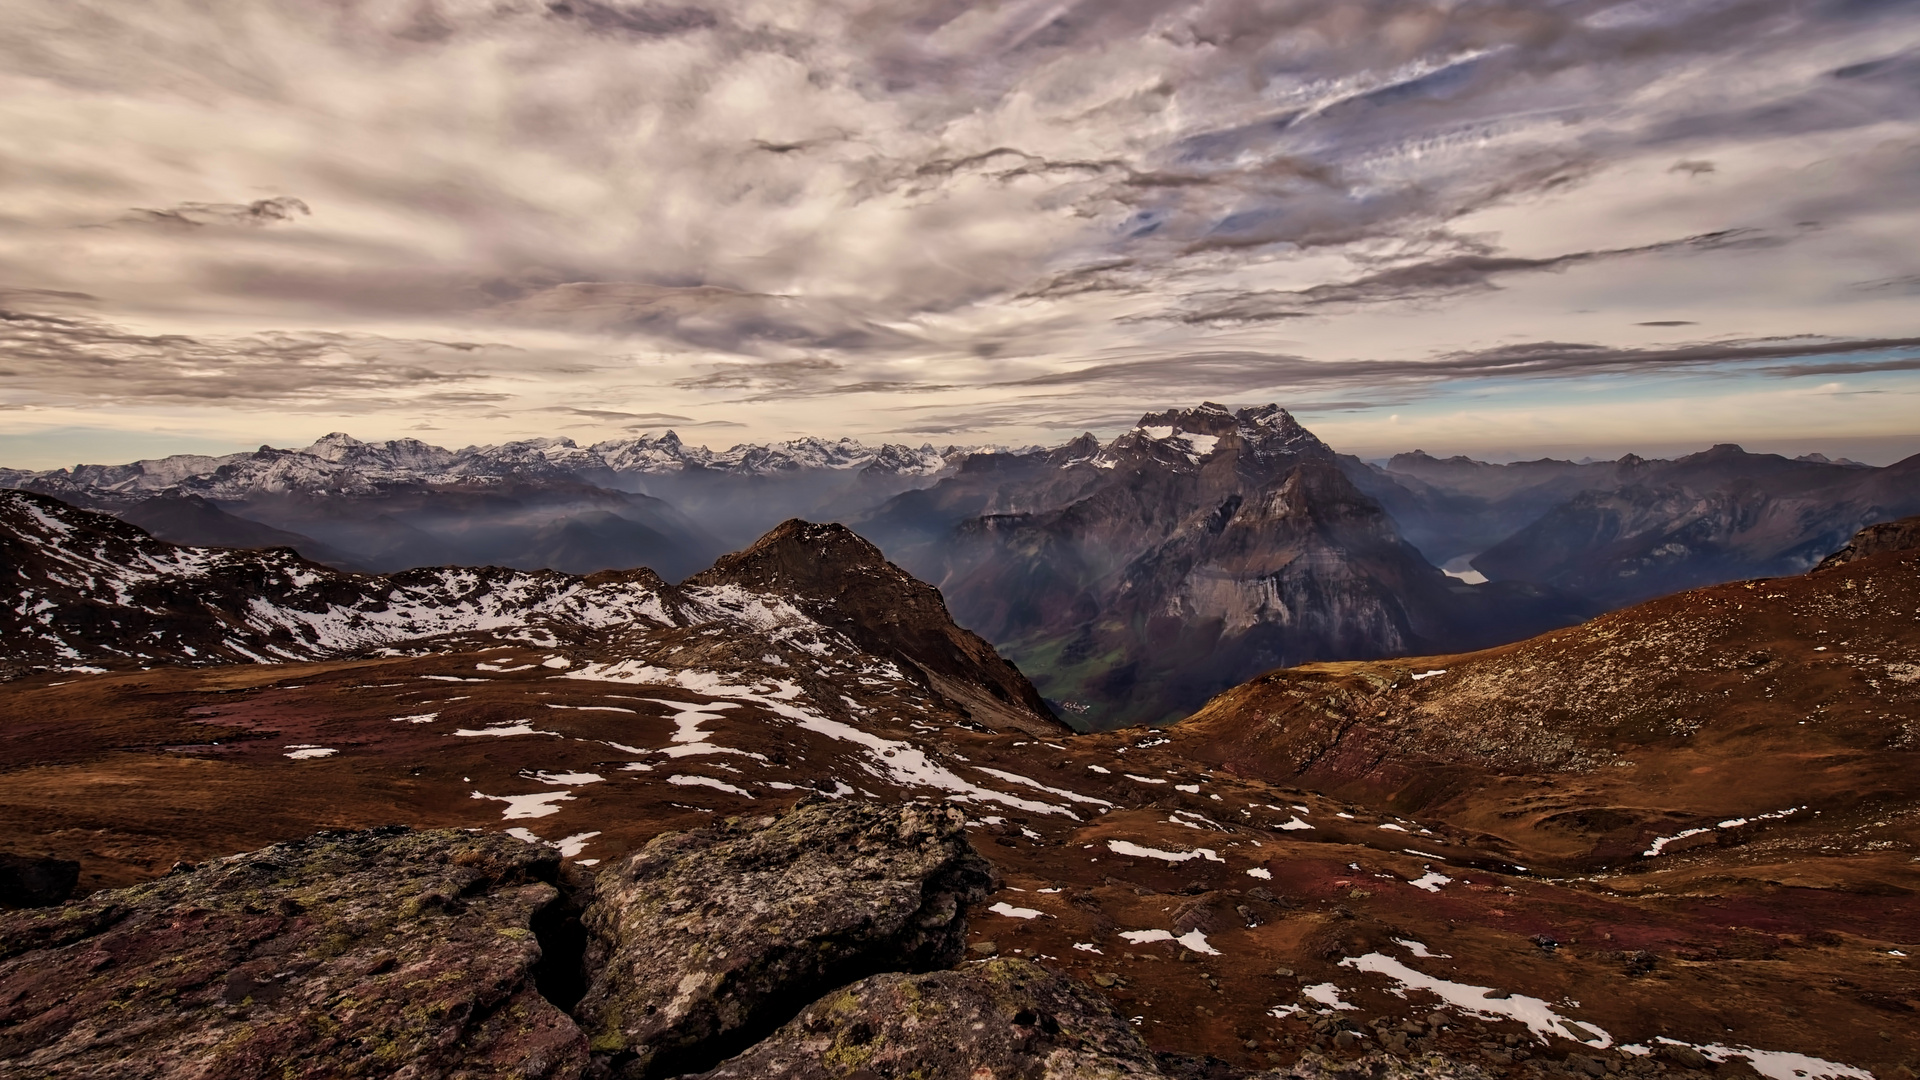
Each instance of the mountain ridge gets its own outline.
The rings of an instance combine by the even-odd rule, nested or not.
[[[893,660],[905,669],[892,672],[991,725],[1050,735],[1065,731],[1023,675],[983,640],[953,624],[936,590],[914,579],[845,527],[790,521],[754,545],[676,587],[645,567],[581,575],[491,567],[434,567],[381,576],[344,572],[304,560],[290,547],[255,551],[195,548],[166,543],[111,515],[75,508],[49,495],[0,490],[0,560],[17,568],[0,605],[0,632],[10,643],[3,662],[13,675],[46,669],[310,661],[385,654],[474,633],[524,641],[613,634],[632,657],[650,631],[664,636],[650,647],[684,652],[683,631],[702,625],[779,643],[777,650],[745,661],[750,666],[789,670],[788,649],[813,659],[843,653]]]
[[[1585,614],[1546,591],[1520,586],[1471,587],[1450,579],[1406,543],[1383,508],[1351,483],[1337,454],[1276,404],[1231,411],[1213,402],[1192,409],[1146,414],[1138,426],[1102,445],[1090,433],[1050,452],[969,461],[928,490],[900,495],[859,524],[920,577],[937,583],[962,622],[1002,645],[1047,694],[1080,723],[1100,728],[1174,720],[1215,693],[1269,667],[1312,660],[1429,651],[1433,641],[1488,643],[1500,634],[1570,622]]]

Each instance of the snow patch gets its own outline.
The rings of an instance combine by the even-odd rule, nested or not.
[[[1108,840],[1108,849],[1123,856],[1153,858],[1176,863],[1199,858],[1215,862],[1225,862],[1213,849],[1201,848],[1186,852],[1172,852],[1146,847],[1123,840]]]
[[[751,799],[755,796],[743,789],[713,778],[695,775],[676,774],[668,777],[668,783],[683,786],[703,786],[730,793],[744,796]]]
[[[509,820],[545,817],[559,812],[561,808],[554,804],[575,798],[569,791],[541,792],[523,795],[509,796],[489,795],[476,790],[471,793],[471,798],[475,799],[499,801],[507,804],[502,817]]]
[[[1397,959],[1374,951],[1362,956],[1343,959],[1339,966],[1384,975],[1398,982],[1405,989],[1426,991],[1458,1009],[1483,1018],[1503,1017],[1523,1023],[1544,1043],[1552,1035],[1600,1048],[1610,1047],[1615,1043],[1610,1034],[1590,1024],[1576,1022],[1556,1012],[1549,1003],[1539,998],[1518,994],[1503,998],[1493,998],[1494,989],[1445,980],[1416,970]]]
[[[559,733],[533,729],[531,719],[514,722],[497,724],[481,729],[457,729],[453,734],[459,737],[468,737],[491,736],[503,737],[525,735],[543,735],[559,737]]]

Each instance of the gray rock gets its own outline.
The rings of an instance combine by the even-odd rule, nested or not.
[[[132,888],[102,892],[60,908],[0,914],[0,1076],[224,1079],[393,1077],[411,1080],[576,1077],[588,1063],[585,1040],[567,1016],[542,996],[537,985],[542,950],[533,929],[559,896],[557,851],[502,836],[390,829],[320,836],[214,862]]]
[[[711,1067],[781,1025],[821,993],[881,971],[924,971],[953,965],[963,956],[966,904],[984,896],[992,873],[965,837],[962,812],[937,803],[894,806],[820,800],[801,804],[784,818],[733,819],[711,828],[655,838],[641,853],[601,874],[583,918],[591,940],[587,954],[592,980],[575,1013],[590,1040],[598,1074],[625,1077],[666,1076]]]
[[[702,1076],[700,1080],[838,1080],[851,1076],[881,1080],[965,1080],[989,1074],[997,1080],[1113,1080],[1161,1077],[1153,1054],[1103,1000],[1079,985],[1022,959],[1000,958],[960,969],[924,974],[890,974],[871,977],[821,999],[767,1039]]]

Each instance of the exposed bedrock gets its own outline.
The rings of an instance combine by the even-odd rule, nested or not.
[[[966,904],[985,896],[992,872],[964,835],[964,813],[951,806],[817,801],[802,804],[785,817],[723,822],[715,827],[659,837],[638,854],[602,873],[585,913],[591,985],[575,1012],[591,1041],[598,1073],[623,1077],[669,1076],[711,1067],[778,1027],[827,990],[884,971],[930,971],[957,963],[964,947]]]
[[[1161,1077],[1155,1059],[1130,1026],[1093,992],[1025,960],[999,958],[963,969],[920,974],[895,973],[871,977],[820,999],[771,1036],[705,1075],[700,1080],[755,1080],[769,1076],[802,1080],[837,1080],[850,1076],[928,1080],[966,1080],[986,1073],[998,1080],[1114,1080]]]
[[[256,1080],[261,1077],[556,1078],[578,1076],[587,1063],[587,1045],[575,1023],[538,990],[542,950],[533,930],[536,918],[559,900],[563,872],[557,851],[496,834],[387,829],[315,837],[217,861],[132,888],[102,892],[64,906],[0,914],[0,1076]]]
[[[1057,1080],[1247,1076],[1218,1062],[1155,1054],[1096,992],[1026,960],[1002,958],[961,966],[967,906],[985,897],[992,870],[966,839],[964,814],[953,806],[815,800],[786,813],[663,836],[593,879],[562,864],[555,847],[470,831],[328,833],[217,861],[57,907],[0,913],[0,1077],[231,1080],[376,1077],[410,1080],[571,1080],[668,1077],[899,1080]],[[1381,1063],[1373,1080],[1461,1075],[1434,1063],[1423,1071]],[[1300,1078],[1346,1075],[1302,1059]]]

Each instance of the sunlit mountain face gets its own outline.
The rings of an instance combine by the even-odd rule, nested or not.
[[[1412,450],[1486,458],[1672,456],[1717,443],[1887,463],[1912,453],[1916,349],[1916,16],[1909,4],[1861,2],[1337,2],[644,4],[611,0],[137,5],[21,1],[0,30],[0,354],[0,460],[31,468],[307,443],[331,430],[460,446],[568,435],[583,445],[667,431],[717,446],[845,435],[873,444],[1053,444],[1089,428],[1107,439],[1171,402],[1280,400],[1338,449],[1374,458]]]

